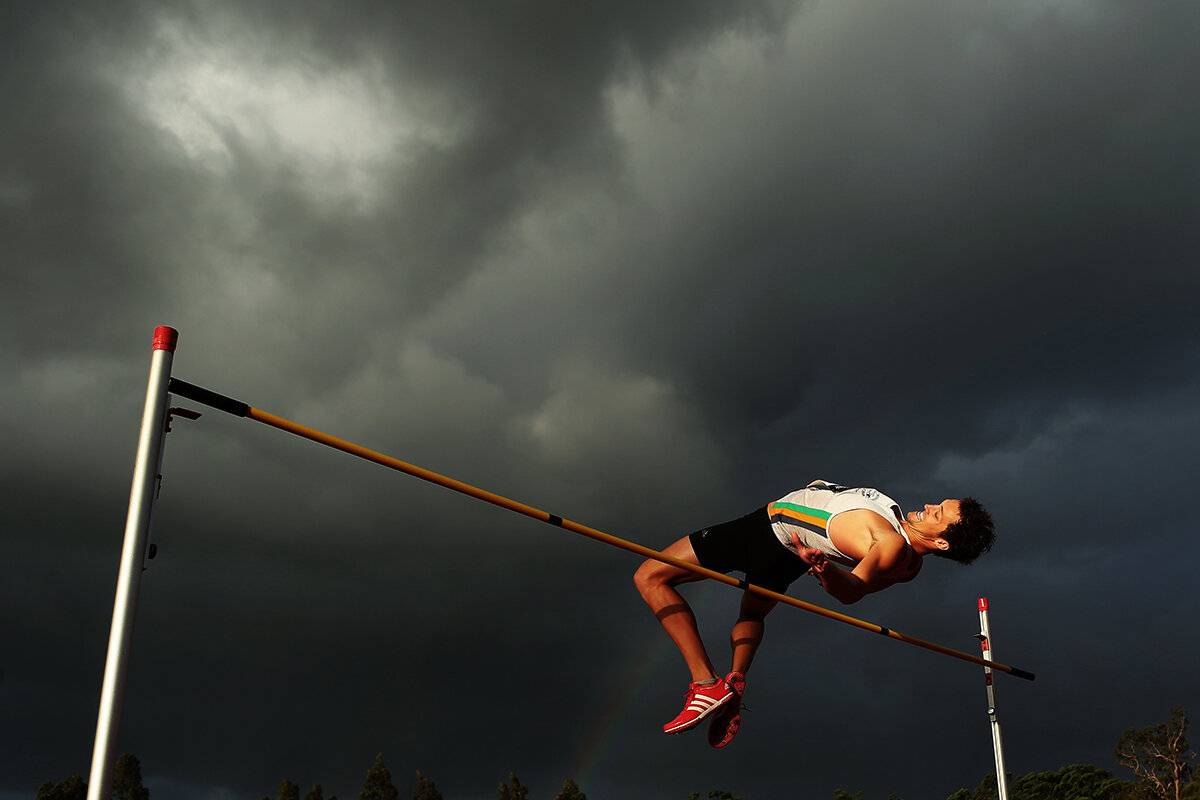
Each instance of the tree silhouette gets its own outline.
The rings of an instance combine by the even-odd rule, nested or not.
[[[946,800],[997,800],[998,794],[996,779],[995,775],[990,773],[983,778],[974,789],[959,789],[950,795]]]
[[[434,782],[417,770],[414,784],[411,796],[413,800],[444,800]]]
[[[566,778],[559,792],[553,800],[587,800],[586,795],[572,779]]]
[[[1190,748],[1186,735],[1188,724],[1187,713],[1181,708],[1173,708],[1168,722],[1139,729],[1131,728],[1124,732],[1115,750],[1117,761],[1132,771],[1141,785],[1155,797],[1164,800],[1183,800],[1185,787],[1193,774],[1196,755]]]
[[[314,784],[305,796],[305,800],[324,800],[323,791],[321,784]]]
[[[143,784],[140,762],[134,755],[128,753],[120,755],[113,768],[112,800],[149,800],[150,795],[149,791]]]
[[[390,772],[385,765],[381,753],[376,756],[372,765],[367,772],[362,790],[359,795],[358,800],[399,800],[399,793],[392,782]]]
[[[1010,782],[1012,797],[1018,800],[1058,800],[1062,798],[1093,800],[1124,800],[1129,796],[1131,787],[1128,783],[1117,778],[1107,771],[1090,765],[1077,764],[1066,766],[1057,771],[1030,773]]]
[[[277,791],[277,800],[300,800],[299,795],[299,786],[293,783],[289,780],[285,778],[281,782]]]
[[[1107,771],[1091,765],[1073,764],[1054,771],[1029,773],[1016,778],[1008,775],[1009,800],[1149,800],[1134,784],[1115,777]],[[994,774],[988,773],[974,789],[959,789],[949,796],[946,800],[996,800],[998,796]]]
[[[507,779],[498,785],[498,792],[497,796],[498,800],[529,800],[529,789],[523,785],[514,773],[510,773]]]
[[[36,800],[86,800],[87,786],[80,775],[74,775],[60,782],[49,781],[41,786],[36,795]]]

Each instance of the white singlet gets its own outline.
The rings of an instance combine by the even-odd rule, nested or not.
[[[897,533],[910,543],[901,523],[904,517],[899,505],[889,497],[872,488],[853,488],[818,480],[800,490],[792,492],[767,506],[773,530],[781,543],[799,556],[791,534],[796,533],[803,545],[820,550],[832,561],[851,567],[856,566],[858,562],[841,552],[832,542],[827,531],[828,524],[835,516],[846,511],[864,509],[874,511],[890,523]]]

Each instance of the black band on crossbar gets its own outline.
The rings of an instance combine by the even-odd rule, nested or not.
[[[550,524],[561,527],[563,523],[563,518],[559,516],[552,514],[548,514],[547,522]]]
[[[890,629],[885,626],[879,626],[880,630],[878,632],[882,635],[886,636],[890,633]]]
[[[738,587],[743,590],[747,589],[749,585],[748,579],[743,578],[738,581]]]
[[[1035,680],[1035,674],[1015,667],[1011,667],[1011,673],[1013,676],[1022,678],[1031,681]]]
[[[173,377],[169,381],[168,391],[175,394],[239,417],[248,417],[250,405]]]

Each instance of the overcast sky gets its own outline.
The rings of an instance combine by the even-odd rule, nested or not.
[[[1200,418],[1200,326],[1195,309],[1200,238],[1200,6],[1180,2],[750,2],[442,3],[28,3],[0,21],[0,389],[4,522],[0,527],[0,799],[31,798],[39,783],[88,770],[151,333],[161,323],[181,330],[174,375],[652,547],[747,512],[816,478],[880,488],[908,507],[972,493],[995,514],[997,547],[971,568],[934,559],[916,582],[865,599],[848,613],[973,652],[977,595],[991,597],[995,656],[1039,673],[1036,683],[997,679],[1010,769],[1017,774],[1083,761],[1105,766],[1123,729],[1164,720],[1172,704],[1200,712],[1194,569],[1200,550],[1193,505]],[[452,799],[485,798],[511,769],[547,800],[569,775],[595,800],[677,798],[721,787],[753,799],[827,797],[839,785],[874,797],[939,798],[993,770],[981,670],[786,608],[774,612],[746,694],[751,710],[733,747],[716,753],[700,733],[666,738],[659,727],[678,712],[688,673],[631,585],[636,558],[251,423],[209,411],[170,435],[154,534],[160,553],[145,572],[119,750],[137,753],[155,798],[261,798],[284,777],[352,799],[373,756],[381,750],[405,792],[419,767]],[[687,588],[720,666],[738,596],[717,584]],[[836,606],[807,579],[792,594]]]

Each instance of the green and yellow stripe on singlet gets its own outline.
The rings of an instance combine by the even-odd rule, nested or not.
[[[769,515],[772,520],[787,521],[794,521],[817,527],[823,531],[827,526],[830,516],[829,512],[795,503],[780,501],[769,504]]]

